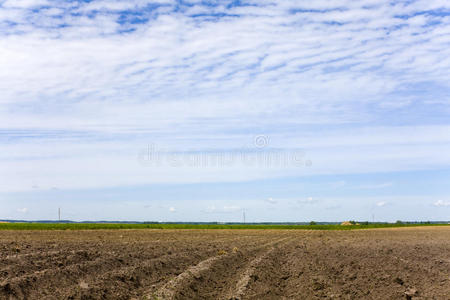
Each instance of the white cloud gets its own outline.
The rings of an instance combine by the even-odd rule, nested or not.
[[[422,20],[432,18],[423,16],[420,23],[417,18],[403,19],[396,18],[395,14],[419,11],[413,6],[398,6],[378,5],[368,9],[362,1],[358,6],[342,2],[349,9],[319,13],[287,13],[299,5],[287,2],[276,5],[259,5],[251,15],[245,13],[249,8],[230,8],[229,12],[243,14],[238,18],[226,18],[210,21],[206,18],[192,18],[188,13],[160,12],[156,9],[146,13],[153,17],[147,23],[131,25],[117,23],[121,10],[131,9],[142,10],[137,2],[119,1],[114,2],[96,1],[73,7],[67,4],[66,10],[81,13],[75,17],[62,10],[60,22],[69,26],[58,27],[54,18],[24,9],[20,11],[21,15],[12,20],[22,25],[25,32],[20,38],[4,37],[0,47],[5,53],[2,80],[9,89],[10,100],[3,97],[2,101],[26,101],[44,96],[48,98],[85,99],[88,95],[90,100],[122,101],[130,96],[132,101],[146,101],[158,98],[178,98],[181,92],[186,97],[195,94],[224,96],[238,87],[241,95],[244,81],[249,95],[281,94],[284,98],[291,95],[291,101],[308,105],[310,96],[320,98],[320,102],[336,101],[336,94],[342,98],[352,95],[372,97],[394,91],[407,80],[422,80],[420,75],[427,71],[427,78],[446,83],[447,77],[438,77],[447,73],[448,53],[434,41],[444,35],[449,26],[445,18],[436,17],[442,22],[429,29]],[[138,30],[120,35],[120,27],[130,26]],[[219,9],[206,6],[196,6],[207,14]],[[22,90],[20,83],[26,80],[30,83],[26,91]],[[341,26],[327,24],[331,22],[344,22]],[[346,89],[347,83],[354,86],[355,90]],[[377,66],[379,71],[366,72]],[[105,11],[100,14],[93,13],[99,9]],[[375,21],[374,28],[367,27]],[[25,1],[37,5],[37,1]],[[274,109],[278,103],[270,103]],[[86,17],[89,12],[93,17]],[[437,47],[441,52],[434,52]]]
[[[299,204],[314,204],[318,202],[318,200],[313,198],[314,197],[308,197],[305,199],[298,199],[297,202]]]
[[[271,204],[277,204],[275,203],[279,202],[271,197],[270,197],[265,200],[265,201]]]
[[[230,153],[259,150],[252,146],[253,137],[246,134],[215,134],[210,133],[183,135],[182,139],[176,133],[166,137],[152,134],[141,137],[125,133],[116,133],[114,141],[107,139],[107,135],[86,135],[76,133],[35,133],[36,137],[30,138],[33,133],[25,132],[26,138],[18,138],[19,134],[13,132],[8,142],[0,145],[0,158],[2,165],[0,172],[0,191],[20,191],[33,190],[33,186],[46,190],[56,187],[63,189],[74,189],[140,185],[159,183],[235,182],[289,176],[304,176],[326,174],[362,173],[435,169],[450,165],[450,157],[441,154],[448,150],[450,143],[445,142],[446,136],[442,135],[444,142],[439,142],[437,133],[435,140],[429,141],[427,134],[433,135],[433,130],[422,131],[423,141],[409,142],[407,136],[401,144],[403,128],[400,128],[397,140],[392,142],[386,137],[386,143],[382,145],[384,131],[371,130],[372,140],[379,140],[379,145],[364,145],[364,138],[360,138],[361,146],[354,139],[347,147],[339,141],[327,140],[327,135],[302,139],[302,137],[284,136],[277,134],[271,136],[268,151],[272,147],[283,150],[287,159],[286,165],[262,164],[255,160],[251,163],[238,155],[230,160]],[[139,154],[147,152],[147,144],[156,142],[159,160],[154,163],[139,160]],[[289,156],[300,148],[305,149],[300,161],[311,160],[313,164],[308,167],[295,163]],[[361,189],[386,189],[393,185],[390,181],[353,187]],[[217,152],[224,160],[223,165],[203,163],[217,161]],[[344,132],[335,132],[342,139],[350,138]],[[246,154],[246,158],[258,158],[255,153]],[[352,187],[348,182],[346,187]]]
[[[209,213],[234,213],[242,210],[243,209],[239,206],[235,205],[226,205],[222,206],[210,205],[204,211],[204,212]]]
[[[443,207],[450,206],[450,201],[438,200],[437,201],[433,203],[433,205],[439,207]]]
[[[28,212],[28,208],[24,207],[25,208],[19,208],[18,207],[17,212],[22,213],[27,213]]]
[[[450,133],[448,121],[436,122],[420,118],[422,112],[430,111],[445,114],[449,111],[450,51],[450,22],[448,17],[431,11],[448,9],[448,3],[439,1],[415,1],[395,3],[382,3],[375,1],[256,1],[254,6],[208,6],[196,1],[193,7],[170,1],[134,1],[50,2],[38,0],[4,1],[0,7],[0,114],[1,147],[0,191],[26,191],[34,184],[44,190],[54,186],[75,189],[160,183],[224,182],[304,175],[402,171],[444,168],[450,166],[450,157],[439,154],[449,152]],[[173,168],[165,166],[145,169],[136,162],[137,153],[149,143],[155,142],[176,151],[193,148],[206,153],[212,149],[230,152],[251,142],[256,127],[269,130],[271,146],[286,150],[304,148],[313,165],[307,170],[290,167],[264,170],[249,167],[242,163],[231,168]],[[383,188],[388,186],[379,185],[365,188]],[[125,10],[134,10],[137,14],[127,14]],[[139,19],[128,23],[126,17]],[[409,109],[400,114],[396,109]]]
[[[49,1],[45,0],[7,0],[1,4],[1,6],[7,8],[11,7],[16,8],[30,8],[47,5],[50,5]]]
[[[389,203],[385,201],[380,201],[375,204],[379,207],[381,207],[385,206]]]
[[[366,184],[357,186],[354,188],[361,189],[381,189],[391,187],[393,186],[393,183],[391,182],[383,182],[385,183],[370,184]]]

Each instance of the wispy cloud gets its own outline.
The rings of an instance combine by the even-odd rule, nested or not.
[[[439,207],[443,207],[450,206],[450,201],[438,200],[437,201],[433,203],[433,205]]]
[[[383,207],[389,204],[387,201],[380,201],[376,203],[376,206],[381,207]]]
[[[382,183],[372,184],[366,184],[357,186],[354,188],[361,189],[381,189],[391,187],[394,185],[392,182],[386,182]]]
[[[318,200],[312,197],[308,197],[304,199],[298,199],[296,202],[301,205],[306,204],[313,204],[318,203]]]
[[[18,207],[17,212],[22,213],[27,213],[28,212],[28,208],[24,207],[25,208],[19,208]]]
[[[357,4],[346,1],[319,1],[315,3],[283,1],[276,5],[270,2],[207,5],[200,3],[188,4],[172,1],[157,2],[139,1],[48,2],[44,1],[6,1],[1,7],[3,65],[1,76],[5,93],[1,100],[12,105],[18,101],[34,103],[38,100],[53,103],[62,97],[65,101],[56,108],[61,112],[69,108],[76,113],[105,101],[116,103],[135,103],[137,110],[146,102],[155,102],[165,110],[176,109],[177,99],[202,99],[195,102],[225,116],[258,115],[266,110],[281,107],[301,108],[303,112],[328,112],[337,118],[340,106],[361,99],[381,104],[403,102],[404,96],[413,101],[422,101],[407,93],[413,84],[428,83],[434,86],[447,86],[450,53],[444,45],[448,42],[448,27],[447,4],[438,1],[425,4],[421,1],[376,4],[371,1],[362,1]],[[98,113],[107,113],[115,107],[102,107],[100,111],[83,117],[95,122],[90,126],[106,126],[108,121],[97,119]],[[205,116],[206,110],[186,111],[188,117]],[[357,118],[355,114],[344,116],[344,120]],[[119,127],[133,124],[133,119],[127,124],[114,124]],[[42,125],[58,120],[54,116]],[[22,82],[28,82],[27,89],[23,89]],[[178,103],[182,107],[191,105]]]
[[[218,214],[227,213],[234,213],[242,210],[242,208],[240,206],[236,205],[226,205],[218,207],[219,206],[213,205],[209,205],[204,211],[204,212],[209,213],[220,213]]]
[[[273,197],[270,197],[265,200],[267,203],[273,204],[276,204],[278,201],[277,200],[272,198]]]

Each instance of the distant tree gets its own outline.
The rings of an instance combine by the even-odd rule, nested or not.
[[[397,220],[396,223],[396,224],[400,224],[398,225],[403,224],[404,224],[401,220]]]
[[[318,224],[314,221],[310,221],[310,223],[308,224],[312,225],[316,225]]]
[[[361,222],[361,225],[369,225],[369,222],[367,221],[363,221],[365,222]]]
[[[357,224],[356,223],[356,221],[352,220],[350,221],[349,222],[353,225]]]

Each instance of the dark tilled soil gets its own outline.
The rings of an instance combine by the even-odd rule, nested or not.
[[[446,299],[450,299],[450,227],[418,227],[408,228],[343,231],[221,230],[132,230],[88,231],[0,231],[0,299]]]

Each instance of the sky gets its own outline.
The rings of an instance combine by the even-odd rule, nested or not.
[[[103,1],[0,0],[0,219],[58,219],[58,207],[64,220],[201,221],[240,222],[245,211],[247,222],[293,222],[359,220],[377,221],[450,220],[450,3],[444,0],[404,1],[361,0],[271,1],[177,1],[115,0]]]

